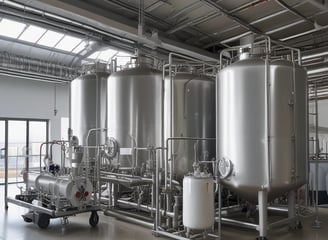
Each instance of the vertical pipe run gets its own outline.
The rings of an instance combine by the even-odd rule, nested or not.
[[[306,117],[306,131],[307,135],[306,144],[307,142],[306,151],[306,157],[307,155],[306,162],[306,180],[307,182],[305,186],[305,203],[306,209],[309,205],[309,172],[310,168],[309,163],[309,138],[310,140],[309,133],[309,97],[308,84],[306,84]],[[326,150],[327,152],[327,147]]]
[[[7,199],[8,193],[8,120],[5,120],[5,191],[4,196],[5,208],[7,211],[8,207],[8,203]]]
[[[139,36],[143,36],[145,23],[144,20],[144,0],[139,0],[139,11],[138,18],[139,16],[138,23],[138,34]]]
[[[292,190],[288,192],[288,218],[294,218],[295,220],[296,214],[296,202],[295,200],[296,194],[295,190]],[[294,224],[290,225],[293,227],[293,226],[295,223],[294,221]]]
[[[317,228],[321,228],[320,223],[318,216],[318,195],[319,167],[319,157],[320,151],[318,135],[318,108],[317,89],[317,85],[315,84],[315,128],[315,172],[315,220],[313,224],[313,227]]]
[[[155,199],[156,197],[155,203],[156,207],[155,218],[155,225],[154,223],[155,232],[156,232],[160,229],[158,228],[159,224],[159,160],[156,156],[156,153],[154,149],[154,153],[153,156],[155,161],[156,159],[155,174],[155,190],[156,188],[155,195]],[[166,186],[166,183],[165,184]]]
[[[219,163],[218,154],[218,148],[219,144],[216,142],[216,168],[214,171],[215,176],[216,174],[216,179],[218,195],[218,215],[217,226],[217,234],[219,239],[221,239],[221,210],[222,206],[221,197],[221,186],[219,173],[218,168]],[[219,91],[218,86],[219,88],[218,80],[219,82],[218,73],[216,76],[215,87],[216,95],[215,93],[216,103],[216,118],[218,115],[218,93]],[[218,141],[219,134],[218,129],[218,119],[216,119],[216,141]],[[222,64],[220,61],[220,66],[221,68]],[[220,56],[222,59],[221,53]]]
[[[259,231],[260,238],[266,238],[267,234],[267,190],[265,189],[258,191],[258,197],[259,221],[259,227],[258,231]]]
[[[267,139],[266,140],[266,146],[265,144],[266,152],[266,157],[268,166],[267,167],[268,173],[267,177],[268,177],[267,183],[267,187],[270,186],[272,179],[271,180],[272,172],[272,167],[270,153],[271,130],[270,129],[270,110],[271,112],[270,105],[270,85],[271,87],[270,78],[270,66],[269,57],[270,56],[266,55],[265,64],[265,111],[266,133],[265,135]]]

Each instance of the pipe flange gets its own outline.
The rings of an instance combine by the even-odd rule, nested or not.
[[[232,173],[233,169],[233,165],[231,161],[227,158],[224,158],[223,156],[223,158],[219,160],[218,167],[218,175],[219,175],[221,179],[225,179],[229,177]]]
[[[110,158],[114,158],[117,154],[118,150],[118,143],[115,138],[112,137],[107,140],[108,154]]]

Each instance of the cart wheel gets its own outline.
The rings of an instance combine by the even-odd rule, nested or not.
[[[99,217],[96,211],[92,211],[91,215],[89,219],[89,224],[93,227],[97,226],[97,225],[99,221]]]
[[[30,218],[23,215],[22,216],[22,217],[24,221],[24,222],[31,223],[33,220]]]
[[[46,214],[42,213],[40,213],[38,217],[37,225],[40,227],[38,228],[45,229],[49,226],[50,220],[50,216]]]
[[[297,228],[298,229],[303,229],[303,227],[301,221],[298,221]]]

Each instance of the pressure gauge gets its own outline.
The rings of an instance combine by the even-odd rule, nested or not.
[[[230,160],[226,158],[221,158],[223,159],[219,160],[219,164],[218,169],[220,178],[224,179],[228,178],[231,174],[233,169],[233,165],[231,161],[232,160]]]
[[[118,151],[118,144],[115,138],[112,137],[107,140],[108,152],[109,157],[114,158],[116,155]]]

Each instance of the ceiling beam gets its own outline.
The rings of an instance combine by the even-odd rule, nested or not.
[[[232,37],[225,39],[213,42],[210,43],[204,46],[204,49],[211,47],[218,44],[225,44],[236,40],[252,32],[248,31]],[[279,39],[279,41],[285,42],[286,41],[316,32],[322,30],[323,30],[327,27],[325,26],[322,27],[316,24],[315,23],[315,28],[311,30],[291,36],[284,38]],[[269,20],[274,17],[276,17],[289,11],[287,8],[284,9],[276,12],[261,18],[255,20],[249,23],[252,25]],[[288,28],[304,22],[306,20],[300,20],[293,23],[277,28],[270,30],[264,34],[270,34],[275,33],[279,31],[284,30]],[[322,11],[316,13],[309,18],[313,23],[314,21],[312,20],[311,19],[324,13],[328,12],[328,8],[323,8],[325,9],[321,9]],[[290,6],[291,8],[295,8],[302,5],[306,3],[308,1],[303,1],[294,5]],[[224,30],[224,32],[229,32],[227,31],[232,30],[239,27],[239,25],[237,25],[230,28]]]
[[[108,34],[121,40],[127,42],[131,41],[139,43],[151,48],[161,48],[169,51],[178,52],[182,54],[207,61],[218,62],[218,56],[198,48],[174,40],[159,36],[138,36],[138,28],[122,23],[110,18],[110,15],[102,16],[87,9],[82,8],[70,1],[65,2],[58,0],[30,0],[26,2],[25,0],[17,0],[17,2],[27,3],[31,7],[48,13],[58,17],[62,20],[73,21],[80,23],[80,28],[87,28],[102,32],[104,34]]]
[[[229,11],[222,7],[218,4],[215,2],[211,0],[198,0],[204,3],[206,5],[225,15],[234,21],[238,23],[238,24],[246,29],[251,31],[251,32],[263,35],[264,33],[260,30],[253,26],[247,22],[234,15],[229,13]]]
[[[302,14],[296,10],[292,7],[285,3],[284,1],[280,0],[275,0],[279,5],[288,10],[288,11],[301,18],[305,21],[313,25],[314,26],[315,26],[315,22],[311,19]]]

